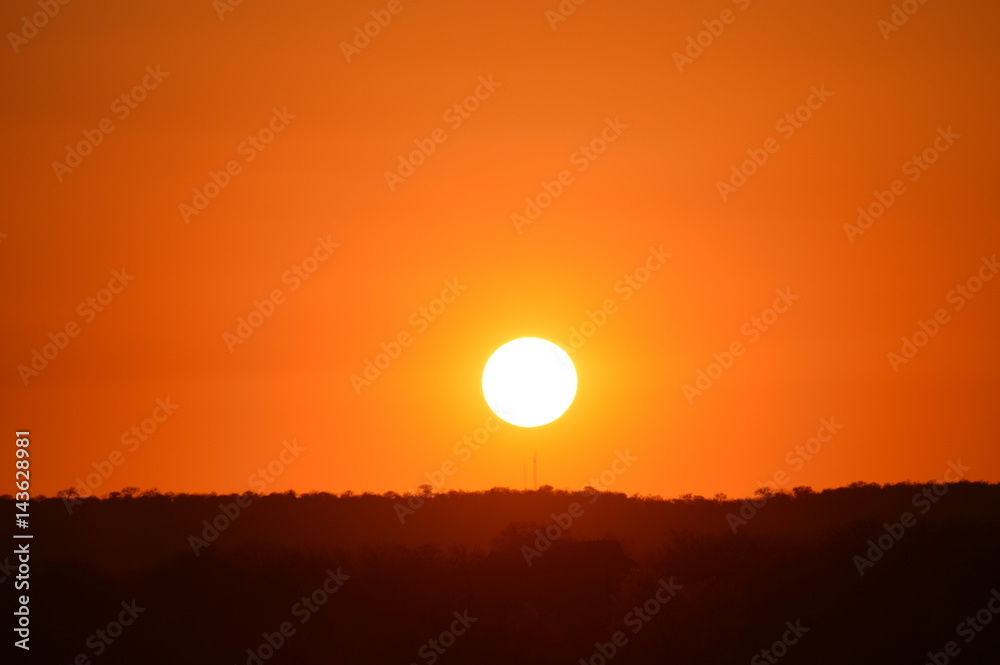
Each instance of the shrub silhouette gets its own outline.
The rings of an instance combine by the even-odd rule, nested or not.
[[[727,516],[746,508],[750,500],[688,496],[673,500],[589,491],[491,489],[484,492],[423,493],[423,505],[401,525],[393,506],[406,496],[362,494],[187,495],[126,488],[102,498],[84,498],[71,489],[32,504],[32,656],[47,663],[69,663],[83,653],[95,663],[298,663],[576,663],[609,648],[616,632],[627,641],[615,647],[614,664],[746,662],[781,638],[789,620],[810,628],[782,659],[782,663],[924,662],[951,640],[961,646],[961,664],[993,662],[1000,649],[1000,617],[967,643],[955,633],[958,623],[984,609],[1000,580],[1000,485],[959,482],[922,513],[912,499],[928,484],[860,484],[819,492],[803,487],[751,497],[761,507],[734,532]],[[523,549],[575,501],[583,514],[528,565]],[[93,639],[133,598],[145,611],[98,655]],[[330,570],[350,576],[303,624],[296,604],[317,596]],[[635,623],[635,608],[652,607],[658,585],[668,579],[682,588],[646,622]],[[285,621],[295,630],[268,659],[252,655]],[[880,549],[904,512],[914,515],[915,525]],[[448,633],[463,612],[474,620],[460,636]],[[248,505],[234,519],[220,519],[238,500]],[[859,574],[857,556],[878,558]],[[206,538],[196,554],[191,537]],[[218,524],[214,538],[205,526]]]

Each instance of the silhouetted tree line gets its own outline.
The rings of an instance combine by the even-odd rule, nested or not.
[[[859,483],[818,493],[801,486],[789,492],[761,491],[747,500],[686,495],[672,500],[595,491],[492,489],[484,492],[350,493],[191,495],[125,488],[96,499],[67,490],[32,505],[32,662],[61,663],[476,663],[796,663],[995,663],[1000,652],[1000,618],[989,606],[1000,612],[1000,485],[962,481],[951,485]],[[14,576],[0,554],[0,580],[12,605]],[[142,611],[126,626],[112,625],[132,601]],[[0,497],[11,515],[12,497]]]

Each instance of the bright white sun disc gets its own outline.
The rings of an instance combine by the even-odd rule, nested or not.
[[[572,403],[577,389],[577,377],[574,365],[566,352],[556,344],[537,337],[525,337],[506,343],[494,352],[485,365],[482,380],[483,393],[487,403],[494,413],[506,422],[523,427],[534,427],[550,423],[562,415]]]

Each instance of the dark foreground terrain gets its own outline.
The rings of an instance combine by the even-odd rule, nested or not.
[[[20,574],[13,545],[0,555],[7,654],[26,655],[12,646],[19,595],[30,594],[30,659],[19,661],[52,665],[188,663],[500,664],[757,663],[1000,663],[1000,485],[962,482],[948,485],[856,485],[818,493],[799,487],[791,494],[760,493],[751,501],[687,497],[671,500],[589,492],[491,490],[487,492],[426,495],[166,495],[128,490],[100,499],[66,495],[32,503],[28,589],[14,590]],[[5,496],[0,511],[13,516],[13,501]]]

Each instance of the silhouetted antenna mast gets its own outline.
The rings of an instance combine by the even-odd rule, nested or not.
[[[533,481],[534,489],[536,490],[538,489],[537,480],[537,449],[534,453],[533,462]]]

